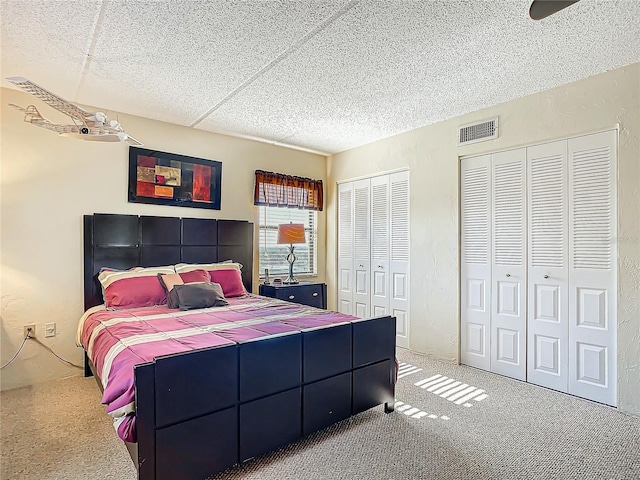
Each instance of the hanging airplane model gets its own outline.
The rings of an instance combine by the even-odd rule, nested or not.
[[[43,117],[35,106],[31,105],[25,108],[13,104],[9,105],[25,114],[24,121],[31,124],[57,132],[62,136],[91,141],[116,142],[123,142],[133,145],[139,146],[143,144],[127,134],[116,120],[107,121],[106,114],[99,112],[91,113],[70,102],[66,101],[43,88],[22,77],[10,77],[6,79],[29,93],[40,99],[53,108],[70,117],[74,124],[59,124],[53,123]]]

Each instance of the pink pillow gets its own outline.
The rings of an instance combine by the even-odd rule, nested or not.
[[[212,281],[221,285],[225,297],[235,297],[248,294],[242,282],[241,271],[234,269],[217,269],[208,271]]]
[[[157,276],[140,276],[142,277],[125,278],[112,282],[104,291],[105,306],[108,308],[131,308],[165,304],[166,302],[166,295],[164,289],[158,280]]]
[[[202,282],[210,282],[211,278],[209,273],[204,270],[195,270],[184,273],[178,273],[185,284],[189,283]]]
[[[166,294],[164,289],[157,277],[157,273],[170,273],[174,267],[152,267],[148,268],[137,267],[124,271],[105,268],[100,271],[98,278],[103,288],[103,295],[106,307],[113,309],[143,307],[162,304],[166,303]]]

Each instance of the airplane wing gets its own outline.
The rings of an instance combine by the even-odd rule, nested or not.
[[[19,77],[9,77],[8,80],[20,88],[42,100],[53,108],[83,123],[85,122],[85,117],[92,114],[72,103],[65,100],[57,96],[45,89],[37,85],[25,78]]]

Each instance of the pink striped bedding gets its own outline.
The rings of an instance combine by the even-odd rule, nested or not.
[[[348,322],[356,318],[351,316],[269,298],[249,294],[242,297],[228,298],[229,306],[183,311],[169,309],[167,305],[115,310],[108,310],[102,305],[88,310],[80,320],[75,343],[84,348],[95,367],[104,388],[102,403],[107,405],[107,413],[113,417],[116,430],[120,438],[128,442],[136,442],[134,386],[134,366],[151,361],[158,356],[241,342],[246,340],[308,328]]]

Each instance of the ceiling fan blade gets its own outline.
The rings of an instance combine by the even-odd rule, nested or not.
[[[529,14],[532,20],[541,20],[579,1],[580,0],[534,0],[530,7]]]

